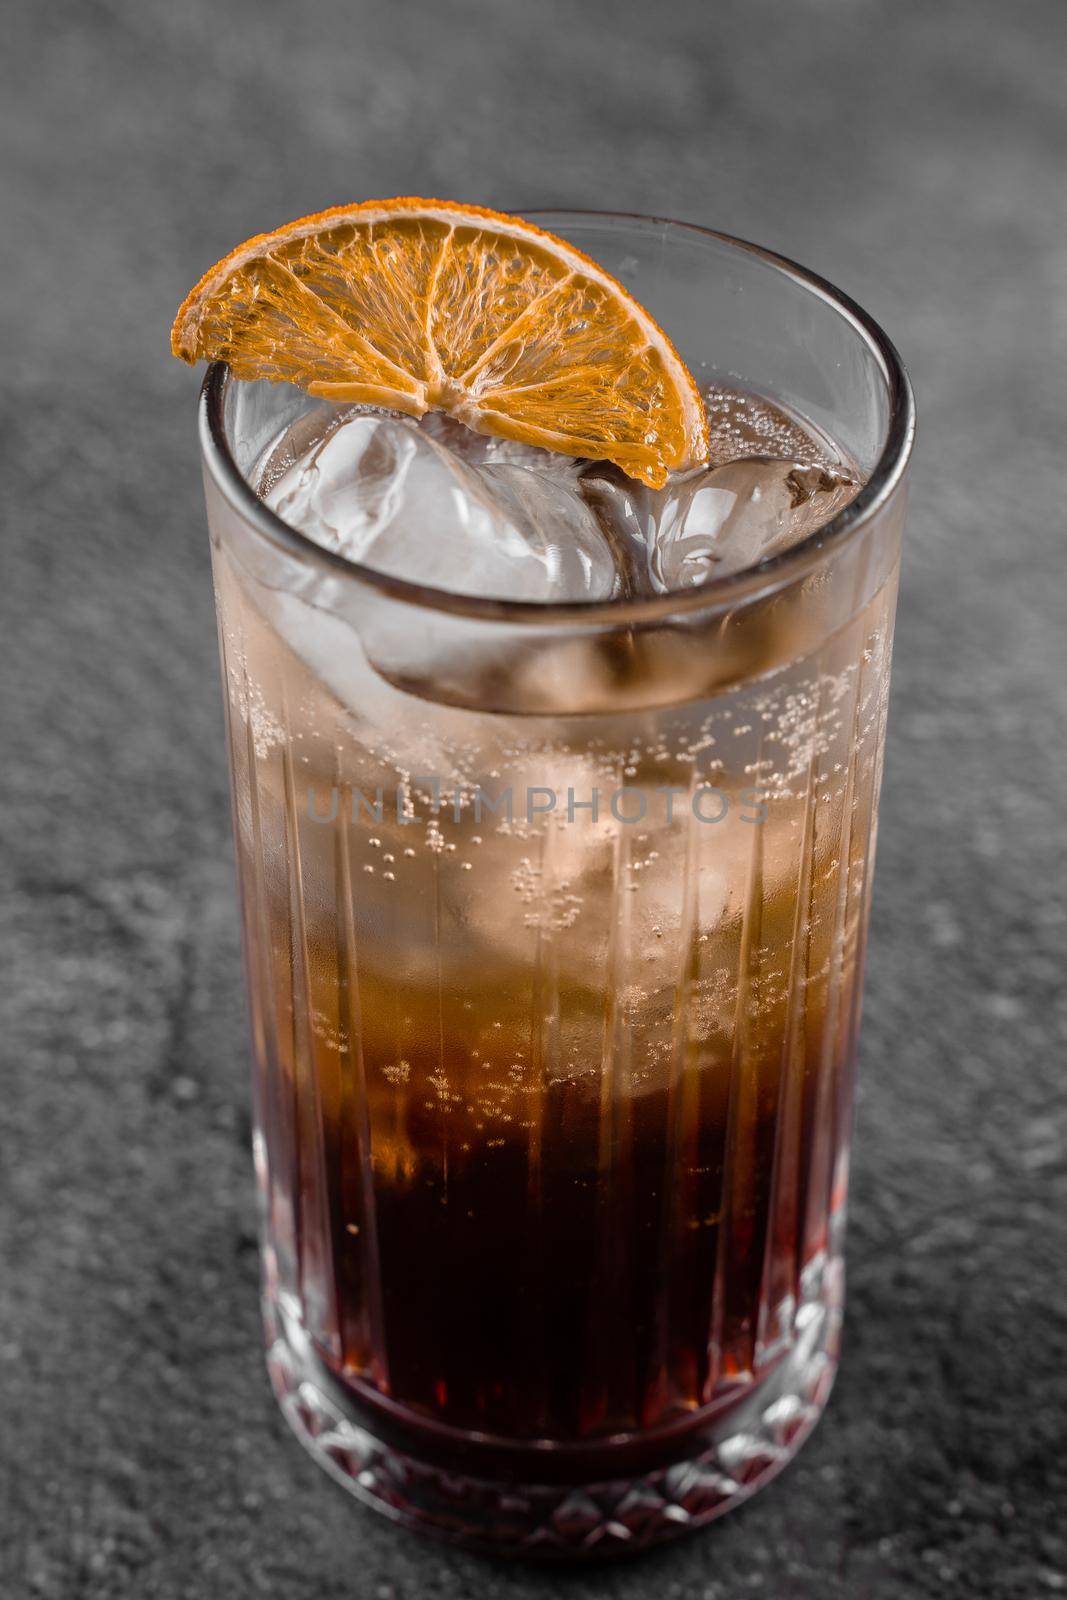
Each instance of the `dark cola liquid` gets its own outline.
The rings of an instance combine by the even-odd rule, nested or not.
[[[336,1376],[372,1385],[417,1413],[454,1427],[516,1439],[585,1440],[661,1427],[697,1413],[732,1385],[743,1385],[781,1350],[803,1265],[824,1247],[832,1179],[831,1153],[844,1086],[838,1061],[829,1065],[830,1119],[823,1132],[824,1154],[813,1172],[816,1071],[789,1085],[735,1085],[732,1113],[730,1062],[721,1070],[615,1107],[606,1131],[598,1109],[564,1086],[543,1098],[540,1154],[531,1159],[530,1140],[503,1142],[489,1152],[445,1148],[434,1112],[412,1109],[406,1129],[415,1155],[407,1172],[374,1175],[377,1283],[367,1281],[367,1253],[351,1228],[352,1206],[338,1190],[326,1198],[341,1340],[322,1339],[319,1351]],[[796,1122],[795,1187],[786,1195],[775,1182],[779,1097],[784,1091]],[[326,1148],[326,1170],[341,1175],[341,1137]]]

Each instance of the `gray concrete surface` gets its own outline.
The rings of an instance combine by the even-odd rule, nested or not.
[[[327,0],[315,5],[62,0],[8,14],[0,107],[4,174],[2,639],[3,947],[0,1109],[0,1588],[6,1600],[438,1600],[531,1600],[551,1593],[616,1600],[877,1600],[895,1596],[1040,1598],[1067,1588],[1062,1530],[1066,1347],[1064,1129],[1065,512],[1067,501],[1067,11],[1060,0],[807,0],[647,5],[557,0]],[[521,208],[547,202],[667,212],[760,239],[835,279],[884,321],[912,369],[922,421],[899,630],[862,1058],[845,1365],[827,1417],[799,1460],[770,1492],[715,1530],[639,1564],[553,1577],[423,1545],[353,1505],[302,1456],[275,1411],[260,1364],[242,1005],[214,627],[193,420],[196,378],[168,360],[165,330],[186,287],[234,241],[271,223],[345,198],[415,190]]]

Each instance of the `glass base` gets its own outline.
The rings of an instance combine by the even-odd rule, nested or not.
[[[564,1559],[635,1552],[708,1523],[743,1502],[783,1469],[815,1426],[832,1388],[838,1360],[843,1280],[842,1260],[837,1256],[806,1269],[808,1292],[798,1309],[791,1344],[766,1376],[701,1415],[669,1440],[639,1440],[587,1452],[551,1451],[551,1465],[541,1468],[536,1447],[512,1451],[512,1463],[490,1477],[478,1472],[493,1443],[465,1436],[439,1437],[428,1450],[403,1438],[403,1425],[369,1431],[366,1411],[324,1368],[297,1316],[269,1292],[264,1299],[268,1372],[282,1411],[301,1443],[327,1472],[362,1501],[409,1528],[495,1554]],[[650,1447],[668,1459],[647,1470],[627,1470],[634,1450],[647,1454]],[[602,1464],[618,1465],[620,1476],[590,1470],[597,1453]]]

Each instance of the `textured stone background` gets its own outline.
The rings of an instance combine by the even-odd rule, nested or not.
[[[1053,1506],[1065,1487],[1064,1094],[1065,515],[1067,500],[1067,9],[1061,0],[820,0],[615,4],[602,0],[331,0],[313,4],[59,0],[7,14],[0,116],[4,187],[3,556],[3,917],[0,1115],[0,1588],[6,1600],[335,1600],[528,1600],[558,1592],[580,1600],[1043,1596],[1067,1589]],[[169,362],[165,328],[187,285],[237,238],[340,199],[415,190],[521,208],[547,202],[667,212],[762,240],[837,280],[884,321],[911,366],[922,423],[898,641],[863,1049],[845,1365],[826,1421],[781,1483],[718,1529],[630,1567],[557,1577],[484,1563],[404,1536],[348,1501],[298,1450],[275,1411],[260,1363],[242,1006],[215,641],[193,418],[196,378]]]

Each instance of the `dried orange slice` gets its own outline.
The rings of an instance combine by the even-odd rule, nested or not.
[[[172,352],[191,364],[201,357],[227,362],[237,378],[287,381],[332,401],[372,403],[419,417],[429,410],[445,411],[474,429],[576,456],[613,461],[629,475],[658,488],[669,472],[695,465],[707,458],[707,423],[697,386],[665,333],[617,281],[571,245],[523,220],[458,203],[401,197],[339,207],[288,224],[237,247],[202,278],[180,308],[172,330]]]

